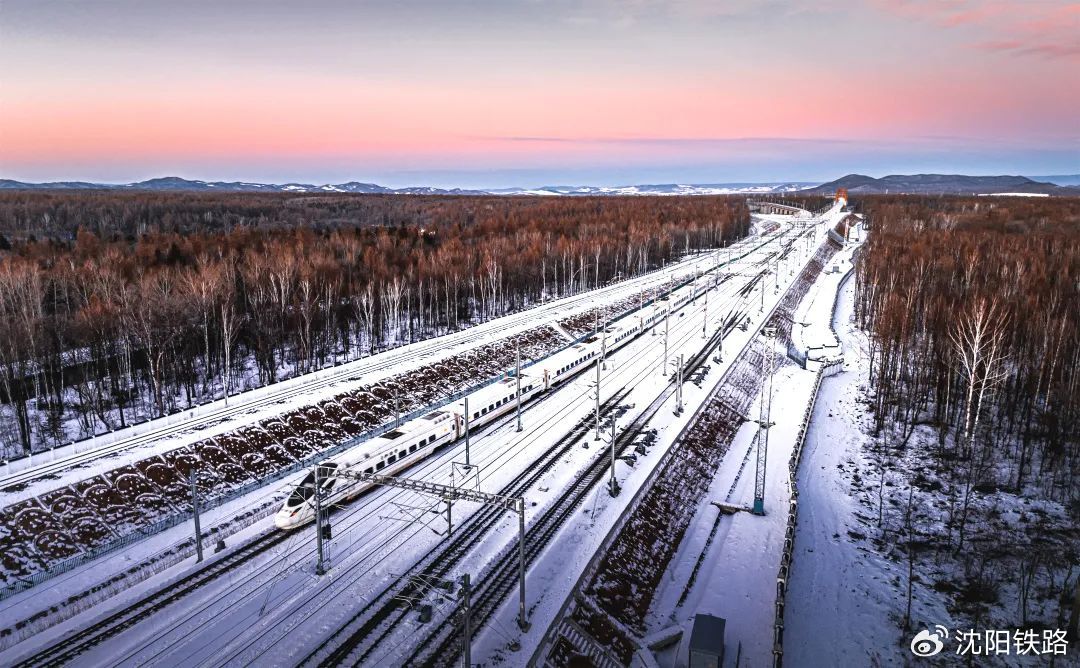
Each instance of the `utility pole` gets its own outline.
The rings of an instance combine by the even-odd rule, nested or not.
[[[718,363],[723,363],[723,346],[724,330],[726,325],[728,321],[731,317],[731,312],[729,309],[729,316],[726,318],[721,320],[720,327],[720,338],[718,344]]]
[[[201,534],[198,497],[196,482],[195,460],[193,460],[189,474],[192,500],[192,504],[194,523],[195,539],[197,558],[197,562],[203,561],[203,549],[201,539]]]
[[[702,339],[706,339],[707,323],[708,314],[707,310],[708,304],[708,292],[707,288],[704,295],[703,310],[704,310],[702,332]]]
[[[677,402],[676,413],[681,413],[683,410],[683,355],[680,354],[676,359],[676,392]]]
[[[611,466],[609,488],[609,494],[613,497],[617,496],[619,491],[615,476],[615,465],[616,455],[615,451],[616,441],[616,422],[613,415],[611,422],[611,440],[610,444],[611,454]]]
[[[515,368],[516,390],[516,431],[520,432],[523,430],[521,418],[521,396],[520,367],[520,345],[516,343],[515,350]]]
[[[525,558],[524,547],[525,525],[524,502],[523,500],[519,507],[519,542],[518,546],[519,556],[519,606],[518,625],[521,630],[528,630],[529,625],[526,619],[525,598]]]
[[[597,360],[596,369],[595,415],[595,432],[594,441],[600,440],[600,393],[601,373],[600,362]]]
[[[600,362],[604,370],[606,370],[606,341],[607,327],[606,325],[602,335],[602,346],[600,356]]]
[[[762,395],[759,418],[759,437],[757,447],[755,486],[755,494],[752,512],[757,515],[765,515],[764,502],[768,438],[768,432],[773,423],[770,421],[771,413],[771,401],[773,381],[773,362],[774,344],[777,331],[775,327],[767,327],[762,330],[766,342],[763,357]]]
[[[322,576],[325,572],[323,534],[323,518],[321,502],[321,478],[320,474],[321,464],[315,464],[314,477],[315,521],[318,557],[316,567],[316,574]]]
[[[465,430],[465,444],[466,466],[471,466],[470,457],[470,445],[469,422],[470,416],[468,402],[468,397],[465,397],[464,402],[464,410],[465,414],[464,418],[465,422],[464,426]]]
[[[462,586],[461,591],[461,605],[463,620],[463,635],[462,644],[463,668],[471,668],[471,625],[470,578],[470,574],[463,574],[461,582]]]

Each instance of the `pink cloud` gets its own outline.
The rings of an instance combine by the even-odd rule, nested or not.
[[[1080,57],[1080,3],[1055,1],[1041,3],[998,0],[879,0],[876,4],[886,12],[911,20],[926,22],[944,29],[950,29],[963,27],[984,33],[986,38],[971,45],[979,49],[1020,55],[1070,59]]]

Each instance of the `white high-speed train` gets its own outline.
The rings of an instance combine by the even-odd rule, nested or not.
[[[393,475],[415,464],[439,448],[464,437],[466,398],[403,424],[394,429],[321,463],[320,482],[323,489],[322,503],[330,504],[352,499],[374,485],[350,477],[336,475],[334,471],[347,469],[384,475]],[[660,302],[661,307],[652,315],[624,318],[602,332],[549,357],[523,371],[521,378],[522,402],[563,382],[600,355],[617,349],[663,316],[664,305],[670,303],[673,312],[691,300],[690,288],[686,287]],[[511,376],[473,392],[467,398],[469,413],[468,427],[470,431],[482,427],[514,409],[516,405],[516,381]],[[314,494],[315,475],[312,470],[294,489],[275,516],[275,525],[282,529],[293,529],[315,519]]]

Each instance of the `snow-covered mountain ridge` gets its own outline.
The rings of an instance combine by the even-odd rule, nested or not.
[[[338,184],[320,184],[294,183],[276,184],[193,180],[176,177],[164,177],[126,184],[111,184],[74,181],[66,182],[32,183],[0,179],[0,190],[52,190],[56,189],[180,191],[335,193],[442,195],[536,195],[559,196],[590,195],[708,195],[742,193],[770,193],[798,191],[817,184],[796,182],[778,183],[667,184],[648,184],[611,187],[601,186],[546,186],[534,188],[469,189],[448,189],[423,186],[391,188],[376,184],[352,181]]]

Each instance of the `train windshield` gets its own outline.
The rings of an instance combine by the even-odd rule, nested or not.
[[[314,477],[314,472],[308,474],[292,493],[289,497],[286,503],[286,507],[296,507],[313,497]]]

